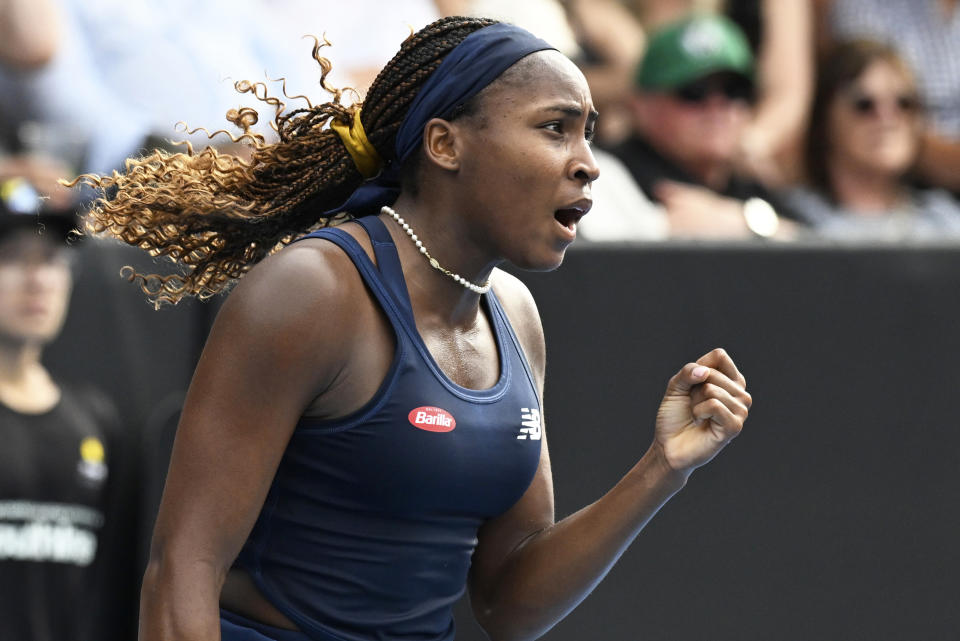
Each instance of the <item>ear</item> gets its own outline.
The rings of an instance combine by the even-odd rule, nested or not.
[[[442,169],[450,171],[457,171],[460,167],[460,156],[462,149],[459,127],[454,123],[438,118],[433,118],[424,126],[423,151],[428,161]]]

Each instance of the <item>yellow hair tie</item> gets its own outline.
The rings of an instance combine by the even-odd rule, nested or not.
[[[337,120],[331,120],[330,127],[341,139],[357,168],[365,179],[376,175],[382,165],[382,159],[367,137],[360,118],[360,109],[353,114],[353,121],[351,127]]]

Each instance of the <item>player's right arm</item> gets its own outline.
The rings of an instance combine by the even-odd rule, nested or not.
[[[242,279],[219,313],[193,377],[177,431],[168,476],[153,535],[150,557],[141,592],[140,641],[208,641],[220,639],[219,598],[225,576],[254,524],[296,423],[308,405],[323,406],[324,392],[335,387],[348,368],[358,331],[354,308],[363,303],[362,284],[347,256],[325,241],[304,241],[265,260]]]

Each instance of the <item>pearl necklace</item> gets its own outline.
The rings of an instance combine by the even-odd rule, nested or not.
[[[411,239],[419,250],[428,260],[432,267],[451,278],[464,287],[478,294],[485,294],[490,290],[491,286],[489,280],[481,285],[478,285],[447,269],[441,266],[436,259],[431,256],[422,242],[418,238],[408,223],[401,217],[390,206],[383,206],[381,212],[389,215],[396,221]]]

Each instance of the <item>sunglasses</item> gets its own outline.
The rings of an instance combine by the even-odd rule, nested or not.
[[[861,116],[869,116],[874,117],[878,115],[881,101],[878,97],[864,94],[854,94],[850,100],[850,104],[853,112]],[[887,103],[891,102],[898,112],[905,115],[912,115],[919,112],[921,108],[921,103],[919,99],[916,95],[908,94],[900,94]]]
[[[692,105],[701,105],[715,95],[720,95],[731,101],[743,101],[752,104],[755,96],[752,84],[747,79],[738,77],[726,77],[721,79],[715,78],[708,78],[695,81],[681,86],[674,90],[673,95],[682,102]]]

